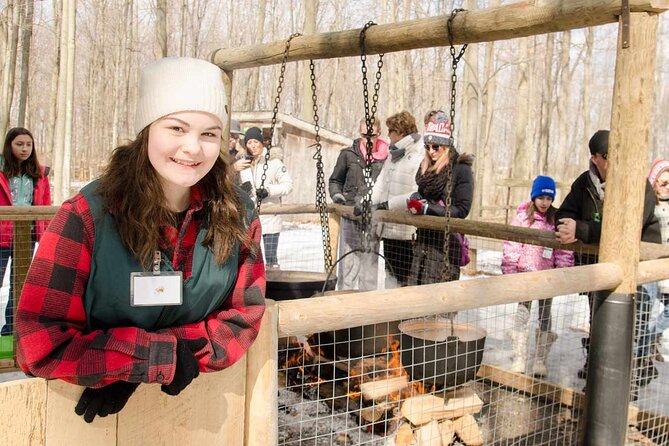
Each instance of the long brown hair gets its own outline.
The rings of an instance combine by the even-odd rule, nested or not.
[[[37,158],[36,149],[34,138],[30,131],[22,127],[16,127],[9,130],[6,136],[3,149],[4,165],[4,172],[7,178],[26,174],[35,179],[42,178],[41,166]],[[25,135],[29,136],[32,142],[32,151],[29,157],[24,162],[19,162],[13,154],[11,144],[19,135]]]
[[[146,269],[150,267],[154,251],[161,241],[161,231],[157,230],[157,221],[161,224],[175,224],[175,214],[169,210],[160,180],[148,157],[148,148],[149,126],[139,134],[137,139],[114,150],[109,164],[100,178],[98,190],[103,199],[106,208],[121,218],[116,219],[119,235],[126,248],[137,258]],[[220,155],[210,171],[198,183],[205,199],[205,207],[207,211],[209,227],[203,245],[211,249],[219,264],[223,264],[231,255],[235,242],[250,245],[251,241],[246,233],[248,222],[246,216],[246,208],[228,175],[229,166]],[[257,247],[251,246],[252,252],[256,251]]]
[[[528,218],[528,221],[530,225],[534,223],[535,219],[534,220],[534,215],[538,210],[533,200],[526,210],[526,214]],[[551,204],[551,205],[544,214],[546,219],[547,223],[554,224],[555,214],[558,209]]]
[[[429,153],[426,152],[420,166],[421,170],[421,174],[425,174],[426,171],[433,172],[437,174],[441,172],[446,166],[453,163],[457,155],[456,149],[452,146],[446,146],[446,149],[440,156],[436,161],[432,162],[431,158],[429,157]]]

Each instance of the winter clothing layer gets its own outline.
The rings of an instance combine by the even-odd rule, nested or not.
[[[262,185],[262,179],[267,149],[264,149],[257,161],[253,161],[250,168],[245,169],[240,172],[240,179],[242,185],[247,182],[251,184],[251,197],[254,202],[256,200],[255,191],[261,187],[261,186],[268,191],[269,196],[261,201],[264,204],[281,204],[281,197],[288,195],[293,190],[293,181],[284,164],[278,157],[274,155],[274,148],[270,152],[270,157],[267,167],[265,182]],[[281,231],[282,221],[278,215],[261,215],[260,220],[263,234],[279,233]]]
[[[353,206],[358,203],[367,192],[368,188],[365,182],[364,171],[366,162],[360,149],[361,139],[355,139],[351,147],[343,149],[340,153],[332,173],[329,179],[329,192],[331,197],[338,193],[343,195],[346,200],[344,204],[349,206]],[[374,182],[379,175],[385,159],[378,159],[374,158],[372,162],[371,169],[371,177]],[[377,138],[373,152],[383,152],[387,153],[388,142]]]
[[[574,262],[573,252],[564,250],[547,248],[541,246],[509,241],[505,241],[504,244],[501,268],[504,274],[510,274],[520,272],[524,272],[537,271],[554,268],[561,268],[573,266]],[[552,231],[555,229],[554,222],[548,222],[545,215],[537,211],[534,212],[534,221],[530,223],[527,213],[528,208],[532,203],[531,199],[519,205],[517,212],[510,225],[541,230]]]
[[[373,188],[372,193],[372,205],[387,202],[389,210],[401,210],[406,211],[406,200],[409,195],[417,190],[415,179],[415,174],[423,158],[423,144],[419,134],[405,136],[391,148],[391,153],[395,150],[402,150],[404,155],[398,158],[390,157],[386,160]],[[377,224],[377,233],[379,237],[398,240],[410,240],[414,237],[416,230],[414,226],[382,222]]]
[[[43,205],[47,206],[52,204],[51,201],[50,188],[48,178],[49,167],[41,166],[42,177],[33,180],[34,185],[33,192],[32,205]],[[12,206],[13,204],[9,181],[4,172],[0,171],[0,206]],[[0,247],[11,247],[13,238],[13,222],[9,221],[2,221],[0,224]],[[34,240],[39,241],[47,228],[49,221],[36,221],[34,229]]]
[[[661,200],[656,204],[654,212],[661,229],[661,236],[662,244],[669,245],[669,200]],[[669,279],[666,279],[659,282],[658,281],[660,293],[669,294]]]
[[[201,371],[208,372],[227,368],[240,359],[256,338],[264,311],[265,275],[261,256],[254,254],[253,246],[243,245],[239,251],[238,274],[234,286],[224,304],[201,320],[156,331],[151,331],[131,326],[107,328],[92,326],[89,331],[84,304],[85,292],[95,248],[95,231],[94,216],[84,196],[80,193],[64,203],[44,235],[26,278],[16,317],[18,337],[17,360],[23,371],[36,376],[61,379],[76,384],[92,387],[100,387],[119,381],[169,384],[174,378],[177,340],[206,338],[206,346],[195,353]],[[159,249],[171,256],[172,265],[181,265],[185,280],[200,272],[193,270],[196,233],[208,218],[208,203],[201,196],[196,186],[191,191],[191,203],[181,228],[166,226],[161,228],[167,244]],[[256,247],[260,240],[260,224],[255,216],[248,227],[248,237]]]
[[[414,285],[440,282],[443,259],[444,232],[418,228],[409,284]],[[452,165],[451,203],[450,214],[452,218],[466,218],[471,208],[473,197],[474,180],[472,171],[473,157],[467,154],[456,154],[450,161]],[[427,214],[441,216],[446,215],[446,192],[449,168],[445,168],[437,174],[429,172],[422,174],[419,168],[416,174],[416,182],[418,186],[418,192],[428,203]],[[461,247],[454,234],[450,234],[449,243],[449,259],[451,280],[459,279],[459,260],[461,256]]]
[[[598,243],[601,235],[601,225],[603,214],[603,201],[598,192],[598,188],[593,182],[593,176],[587,171],[579,176],[572,184],[571,189],[556,213],[556,226],[561,218],[570,218],[576,220],[576,238],[584,243]],[[641,239],[647,242],[657,243],[661,241],[659,224],[654,214],[655,201],[655,195],[649,183],[648,183],[645,190],[642,234]],[[589,264],[596,263],[598,257],[588,254],[576,255],[576,264]]]
[[[664,172],[669,170],[669,161],[657,159],[653,163],[649,172],[648,180],[651,186],[654,187],[658,177]]]

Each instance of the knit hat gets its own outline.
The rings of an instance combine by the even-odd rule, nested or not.
[[[595,132],[589,141],[589,149],[592,156],[598,153],[604,155],[608,153],[609,130],[599,130]]]
[[[556,186],[555,182],[551,177],[547,176],[542,176],[540,175],[535,178],[532,185],[531,194],[531,200],[535,200],[538,196],[548,196],[555,200],[556,190]]]
[[[230,128],[229,133],[231,134],[240,135],[244,133],[241,130],[240,124],[238,120],[234,119],[231,119],[230,124]]]
[[[439,112],[434,116],[432,121],[427,123],[424,138],[424,143],[429,144],[436,144],[446,146],[452,145],[450,122],[446,114],[442,112]]]
[[[256,127],[251,127],[245,132],[244,143],[245,147],[247,146],[249,141],[254,139],[260,142],[261,143],[263,143],[263,136],[262,131],[260,128]]]
[[[669,170],[669,161],[665,160],[658,159],[653,162],[648,177],[650,183],[654,188],[658,177],[665,171]]]
[[[139,98],[137,104],[135,123],[135,130],[138,135],[146,127],[158,119],[175,112],[188,111],[207,112],[217,117],[222,123],[226,122],[228,111],[228,105],[220,69],[216,66],[204,60],[184,57],[167,57],[158,60],[145,67],[142,71],[139,86]]]

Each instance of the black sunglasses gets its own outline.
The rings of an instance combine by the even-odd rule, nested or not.
[[[604,154],[600,154],[603,159],[607,160],[608,158],[608,153],[602,153]]]
[[[425,150],[428,151],[432,150],[433,151],[438,151],[440,150],[442,146],[441,145],[433,144],[425,144]]]

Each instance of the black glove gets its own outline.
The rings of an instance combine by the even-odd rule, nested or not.
[[[409,200],[411,199],[420,200],[418,201],[423,200],[423,198],[419,192],[413,192],[409,197],[408,201]]]
[[[269,193],[267,189],[263,188],[264,189],[256,189],[256,196],[258,200],[263,200],[269,196]]]
[[[122,410],[130,397],[139,385],[139,383],[131,383],[123,381],[120,381],[101,388],[86,388],[83,392],[74,410],[77,415],[82,416],[87,423],[91,423],[94,419],[96,415],[102,417],[117,413]]]
[[[346,202],[346,198],[340,193],[335,193],[332,197],[333,202],[337,204],[343,204]]]
[[[377,210],[388,210],[388,203],[387,201],[385,202],[379,203],[376,207]]]
[[[250,196],[253,190],[253,187],[250,181],[245,181],[247,182],[242,183],[240,187],[244,191]]]
[[[364,209],[363,208],[363,204],[361,203],[357,204],[353,207],[353,212],[354,216],[358,216],[362,215]]]
[[[207,343],[206,338],[199,338],[194,340],[190,340],[178,339],[176,347],[176,367],[174,377],[171,383],[166,385],[161,385],[161,390],[169,395],[176,396],[190,384],[199,374],[199,365],[194,353],[203,348]]]

